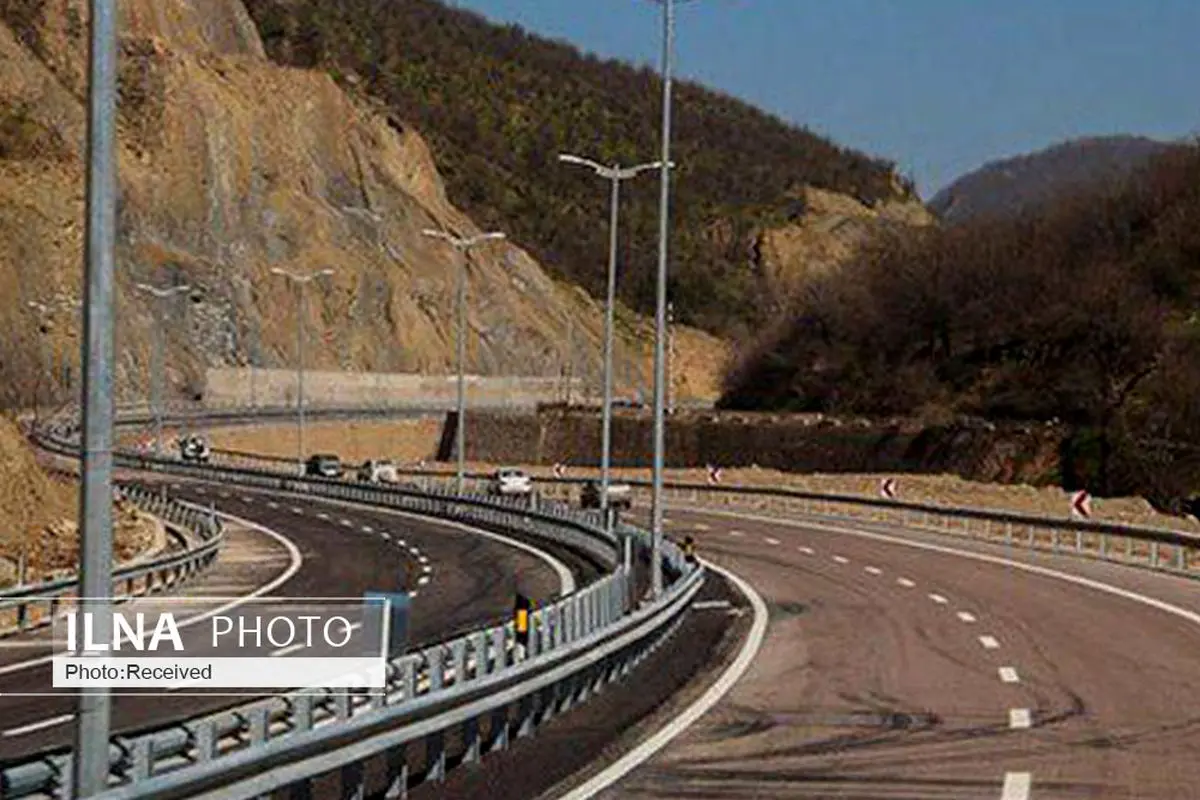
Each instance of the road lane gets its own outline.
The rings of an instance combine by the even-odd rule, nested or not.
[[[775,522],[671,509],[671,536],[694,535],[704,556],[732,569],[765,595],[773,620],[756,664],[721,704],[656,757],[605,793],[603,797],[1040,798],[1191,797],[1200,781],[1200,718],[1191,701],[1200,689],[1200,626],[1157,607],[1041,574],[837,532]],[[983,553],[1004,553],[1019,560],[1082,575],[1193,610],[1198,606],[1195,582],[1141,570],[929,536],[922,541]]]
[[[372,509],[354,508],[313,499],[272,498],[266,493],[220,490],[183,483],[172,494],[182,499],[216,503],[219,510],[285,533],[303,557],[302,566],[271,594],[277,597],[361,596],[366,590],[413,591],[409,642],[415,647],[448,638],[457,632],[507,618],[518,587],[540,603],[562,591],[562,569],[551,568],[542,557],[493,537],[481,536],[466,527]],[[0,732],[0,759],[9,759],[70,742],[70,717],[75,705],[73,696],[25,697],[0,696],[5,721]],[[127,732],[234,705],[250,699],[209,694],[189,695],[181,692],[149,699],[131,696],[114,696],[113,731]],[[0,691],[47,691],[50,686],[49,666],[40,666],[0,675]],[[186,589],[193,596],[211,595],[210,587],[231,585],[222,560]],[[565,554],[561,556],[587,580],[594,575],[594,568]]]

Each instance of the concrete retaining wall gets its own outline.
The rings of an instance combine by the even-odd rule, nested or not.
[[[433,376],[399,373],[362,373],[306,371],[304,377],[305,406],[405,406],[449,410],[456,406],[457,376]],[[297,373],[293,370],[230,368],[216,368],[207,370],[204,402],[209,405],[232,405],[286,406],[296,404],[297,395]],[[466,379],[467,401],[470,407],[534,409],[538,403],[559,401],[565,394],[568,384],[564,378],[549,377],[468,375]],[[578,398],[584,389],[583,379],[575,378],[570,383],[572,393]]]
[[[1063,431],[1045,426],[992,426],[971,422],[928,428],[872,422],[843,422],[812,416],[771,417],[750,415],[687,414],[667,420],[665,466],[682,468],[715,465],[726,467],[757,466],[795,472],[860,473],[892,471],[950,473],[974,480],[1039,484],[1058,481]],[[552,464],[558,462],[594,467],[598,463],[601,429],[599,415],[547,412],[540,415],[486,412],[467,415],[468,460],[496,463]],[[613,423],[613,462],[615,466],[649,466],[652,450],[652,421],[648,415],[618,414]]]

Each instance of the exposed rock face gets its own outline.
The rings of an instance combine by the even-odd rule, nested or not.
[[[347,95],[325,74],[275,67],[264,58],[260,39],[240,0],[122,0],[121,47],[118,382],[127,394],[143,395],[154,315],[149,297],[135,290],[135,283],[188,283],[202,294],[172,299],[165,307],[172,393],[198,392],[205,366],[293,363],[298,293],[271,268],[299,271],[333,268],[334,276],[306,290],[307,364],[318,368],[443,372],[451,368],[454,350],[454,285],[460,259],[450,247],[421,235],[427,227],[469,236],[477,227],[448,202],[424,140],[366,100]],[[83,224],[87,0],[24,0],[0,8],[0,272],[0,341],[31,348],[34,329],[23,307],[56,292],[80,297]],[[597,375],[602,322],[595,301],[552,280],[516,243],[500,242],[476,249],[469,273],[469,371],[487,374],[558,374],[571,351],[575,375]],[[646,384],[648,347],[631,329],[619,351],[618,378]],[[49,333],[53,359],[76,360],[78,321],[67,318]],[[708,367],[715,377],[723,364],[724,344],[693,331],[683,335],[714,355]]]
[[[764,230],[758,234],[754,247],[754,260],[772,290],[772,295],[783,301],[804,286],[811,277],[822,274],[846,262],[873,232],[883,226],[924,226],[934,223],[933,215],[917,201],[888,201],[870,207],[849,196],[811,187],[803,187],[790,211],[788,224]]]

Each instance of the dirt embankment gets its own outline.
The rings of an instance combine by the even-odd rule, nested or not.
[[[78,511],[78,486],[73,482],[53,477],[42,469],[16,424],[6,418],[0,418],[0,587],[12,583],[16,577],[17,565],[23,554],[26,562],[26,581],[33,582],[73,570],[78,562],[79,543],[76,522]],[[157,522],[127,503],[119,502],[115,510],[114,563],[124,562],[163,545],[163,531]]]

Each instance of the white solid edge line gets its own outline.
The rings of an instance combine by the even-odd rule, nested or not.
[[[1030,772],[1007,772],[1005,776],[1002,792],[1001,800],[1028,800],[1031,788],[1032,776]]]
[[[952,547],[909,539],[887,534],[848,528],[816,522],[803,522],[782,518],[717,510],[690,508],[694,513],[732,517],[773,524],[848,535],[962,558],[979,562],[1009,567],[1025,572],[1062,581],[1132,601],[1168,613],[1200,626],[1200,614],[1152,597],[1096,580],[1050,568],[999,556],[963,550]]]
[[[259,524],[225,513],[217,511],[216,515],[251,528],[269,536],[282,544],[289,553],[290,561],[288,568],[274,579],[244,596],[236,599],[217,608],[183,620],[176,625],[180,628],[195,624],[216,615],[237,607],[253,599],[273,591],[292,577],[300,568],[303,562],[302,554],[293,542],[277,532]],[[0,667],[0,675],[16,672],[53,661],[53,654]],[[150,595],[149,598],[144,597],[136,599],[151,599],[161,595]]]
[[[702,559],[703,565],[728,579],[750,602],[754,615],[750,631],[736,659],[704,694],[668,724],[603,770],[578,787],[561,796],[558,800],[586,800],[611,786],[652,757],[717,704],[736,684],[751,665],[765,637],[769,615],[765,602],[749,583],[727,569]]]
[[[1019,676],[1015,668],[1007,666],[1001,667],[998,669],[1000,680],[1005,683],[1012,684],[1019,683]]]
[[[8,738],[20,736],[69,722],[76,717],[72,712],[44,719],[36,722],[2,731],[0,736]]]

